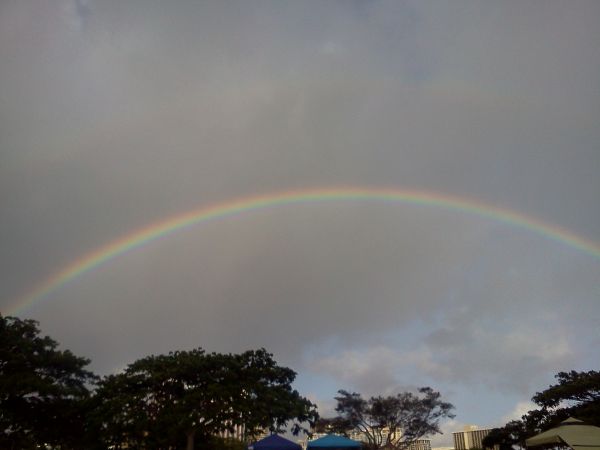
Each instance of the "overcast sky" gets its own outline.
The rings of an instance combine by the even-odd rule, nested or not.
[[[0,303],[3,313],[40,320],[42,330],[79,355],[90,357],[94,371],[108,374],[145,355],[201,346],[210,351],[240,351],[263,346],[299,374],[295,387],[319,404],[321,415],[331,414],[337,389],[384,395],[429,384],[456,406],[456,420],[444,424],[445,431],[456,431],[465,424],[498,425],[528,409],[530,396],[549,385],[557,371],[600,369],[600,258],[535,232],[486,218],[445,208],[362,201],[291,205],[244,213],[187,229],[122,255],[56,289],[30,308],[10,309],[33,288],[84,255],[138,229],[183,212],[252,195],[319,187],[354,186],[423,190],[470,199],[517,212],[600,243],[600,1],[429,2],[425,1],[185,1],[3,0],[0,7]],[[452,445],[448,432],[433,445]]]

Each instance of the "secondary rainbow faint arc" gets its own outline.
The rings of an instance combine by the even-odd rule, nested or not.
[[[222,218],[254,210],[295,204],[349,200],[354,201],[381,201],[437,207],[468,213],[532,231],[547,238],[569,245],[600,260],[600,244],[580,236],[568,230],[512,210],[493,206],[480,201],[429,191],[391,188],[345,187],[341,188],[320,188],[278,192],[246,197],[198,208],[146,226],[109,243],[83,256],[48,278],[26,296],[17,301],[11,309],[15,313],[33,305],[66,283],[116,257],[156,239],[213,219]]]

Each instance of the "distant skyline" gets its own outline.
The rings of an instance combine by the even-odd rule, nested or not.
[[[560,370],[598,370],[600,339],[600,127],[600,3],[594,0],[502,2],[391,0],[300,2],[267,1],[11,0],[0,2],[0,312],[38,320],[42,331],[75,353],[92,359],[91,369],[102,374],[114,372],[145,355],[198,347],[223,353],[265,347],[278,362],[299,372],[295,387],[318,404],[322,415],[332,415],[338,388],[375,396],[430,385],[456,406],[456,418],[443,424],[444,435],[431,438],[433,447],[452,445],[452,433],[471,423],[484,427],[500,425],[532,408],[530,397],[548,386]]]

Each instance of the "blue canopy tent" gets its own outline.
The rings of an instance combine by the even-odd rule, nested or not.
[[[307,450],[313,449],[318,450],[318,449],[339,450],[354,450],[362,448],[362,443],[342,436],[330,434],[316,440],[308,442]]]
[[[293,442],[278,435],[274,434],[267,437],[254,443],[247,448],[250,450],[302,450],[302,447],[298,444]]]

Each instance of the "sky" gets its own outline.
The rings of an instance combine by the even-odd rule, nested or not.
[[[588,1],[431,2],[427,1],[222,1],[6,0],[0,3],[0,306],[2,314],[39,320],[41,330],[78,355],[88,357],[95,372],[109,374],[144,356],[200,347],[209,351],[236,352],[263,347],[298,374],[294,387],[318,404],[321,415],[332,416],[338,389],[382,396],[430,385],[455,406],[456,418],[444,422],[432,445],[452,445],[450,434],[466,425],[498,426],[532,408],[529,398],[552,383],[558,370],[599,370],[600,322],[600,2]],[[368,189],[428,195],[434,202],[352,196],[251,207],[165,233],[82,269],[81,261],[121,239],[124,246],[142,231],[192,211],[222,211],[235,200],[330,190]],[[525,221],[503,220],[500,212],[513,214]]]

